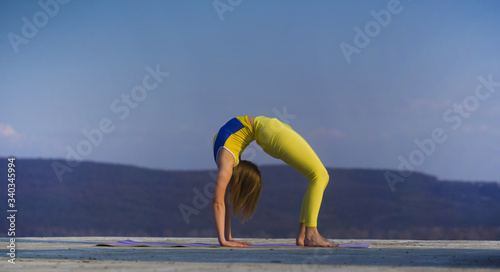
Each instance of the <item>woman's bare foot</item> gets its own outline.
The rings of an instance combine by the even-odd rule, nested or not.
[[[308,247],[338,247],[338,244],[336,244],[321,236],[318,231],[316,227],[306,227],[304,226],[305,231],[304,232],[303,240],[301,240],[302,238],[301,234],[302,226],[300,226],[299,229],[299,235],[298,235],[296,244]]]
[[[338,247],[338,244],[336,244],[332,242],[318,234],[317,235],[310,237],[310,238],[306,236],[306,237],[304,240],[304,246],[309,247]]]

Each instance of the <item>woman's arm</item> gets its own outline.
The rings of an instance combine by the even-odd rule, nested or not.
[[[216,179],[214,191],[214,195],[212,203],[213,215],[217,234],[219,242],[221,246],[228,246],[239,247],[246,246],[239,243],[233,242],[226,239],[226,207],[225,203],[226,193],[227,186],[230,180],[232,173],[232,166],[234,163],[234,159],[231,153],[221,148],[218,158],[218,166],[219,170]],[[229,227],[229,234],[230,232],[230,225]]]
[[[228,181],[230,177],[229,173],[219,170],[217,177],[215,186],[214,191],[214,195],[212,205],[214,220],[217,234],[219,242],[223,247],[226,242],[225,235],[225,218],[226,210],[224,200],[225,191],[227,186]]]

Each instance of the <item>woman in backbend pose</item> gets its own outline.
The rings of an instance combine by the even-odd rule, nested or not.
[[[246,116],[236,117],[227,122],[219,131],[214,138],[214,157],[218,168],[212,205],[215,224],[220,246],[243,247],[252,244],[233,240],[231,235],[230,212],[231,206],[235,215],[239,215],[243,221],[252,217],[255,211],[262,190],[261,175],[256,165],[248,161],[240,160],[241,153],[254,140],[268,154],[275,158],[281,159],[295,169],[309,180],[309,185],[304,197],[301,210],[299,229],[296,241],[297,245],[309,246],[336,247],[337,245],[322,237],[317,230],[317,219],[324,191],[329,181],[329,175],[322,163],[307,142],[289,126],[274,118],[269,118],[262,116],[250,117]]]

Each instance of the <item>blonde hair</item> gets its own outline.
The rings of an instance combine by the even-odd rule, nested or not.
[[[241,216],[241,221],[244,222],[252,217],[256,209],[262,189],[262,181],[261,174],[257,166],[249,161],[243,160],[233,169],[233,173],[230,182],[230,201],[233,211],[233,215],[237,216]]]

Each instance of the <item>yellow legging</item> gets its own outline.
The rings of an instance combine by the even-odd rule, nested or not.
[[[262,116],[257,116],[254,121],[254,126],[255,138],[258,145],[262,147],[265,152],[275,158],[280,159],[295,169],[309,180],[309,185],[303,200],[300,218],[300,223],[305,223],[306,227],[317,227],[317,220],[324,192],[329,180],[329,175],[322,163],[308,143],[297,133],[289,126],[274,118],[269,118]]]

